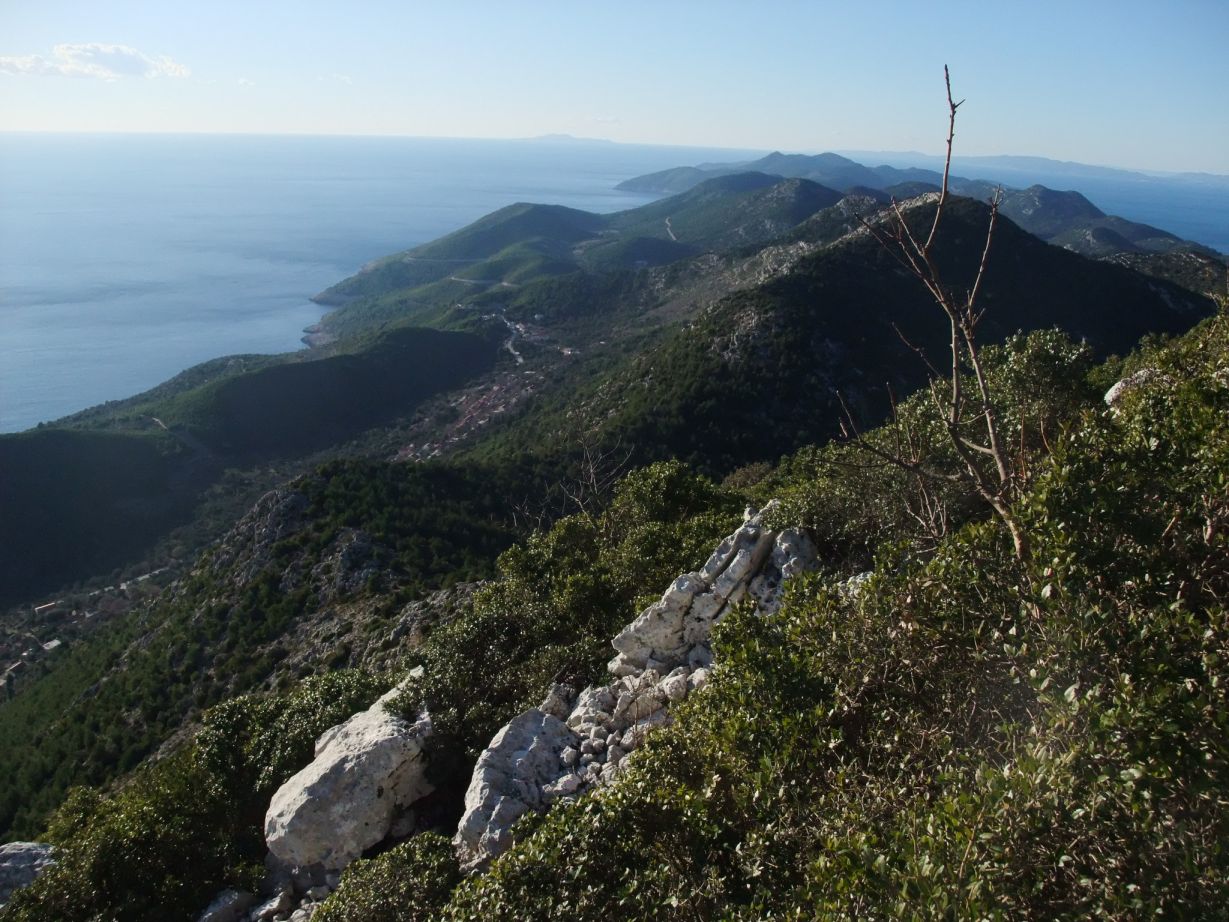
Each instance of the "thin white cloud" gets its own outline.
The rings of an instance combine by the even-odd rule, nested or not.
[[[190,76],[189,68],[164,55],[149,56],[129,46],[103,43],[65,43],[54,46],[51,58],[40,55],[0,56],[0,73],[30,76],[62,76],[100,79],[108,82],[130,77],[152,78],[162,76],[181,78]]]
[[[242,77],[237,80],[237,85],[244,87],[250,87],[255,86],[255,81],[245,77]]]
[[[333,79],[346,85],[353,85],[353,80],[349,75],[340,73],[333,73],[331,76]]]

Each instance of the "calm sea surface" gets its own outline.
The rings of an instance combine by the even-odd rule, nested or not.
[[[435,238],[516,201],[550,202],[603,213],[640,205],[652,198],[613,191],[620,180],[691,161],[736,159],[737,152],[560,141],[465,141],[432,139],[0,134],[0,431],[14,431],[153,386],[193,364],[225,354],[288,351],[299,348],[303,328],[319,320],[323,310],[307,299],[376,257]]]

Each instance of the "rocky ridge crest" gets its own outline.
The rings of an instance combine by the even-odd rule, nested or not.
[[[529,811],[540,811],[618,778],[626,757],[656,729],[671,724],[670,707],[706,684],[713,658],[710,636],[712,626],[735,606],[749,599],[760,614],[777,610],[783,581],[815,565],[815,548],[805,534],[795,528],[777,532],[763,525],[763,515],[749,509],[744,524],[718,546],[701,570],[683,575],[611,641],[618,654],[607,665],[615,680],[608,684],[580,690],[557,683],[538,707],[522,713],[501,729],[477,760],[454,843],[464,870],[478,870],[512,844],[511,825]]]

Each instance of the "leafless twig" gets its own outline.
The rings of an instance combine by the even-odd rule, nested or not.
[[[949,124],[942,184],[932,221],[924,242],[913,232],[899,203],[893,200],[887,220],[877,224],[863,219],[863,225],[890,255],[923,285],[948,321],[950,368],[943,376],[927,356],[896,329],[903,342],[922,358],[936,381],[946,376],[948,383],[945,394],[933,383],[930,393],[941,413],[944,430],[961,463],[961,474],[951,475],[969,484],[992,509],[1009,531],[1019,560],[1029,555],[1029,538],[1014,508],[1023,473],[1001,438],[998,411],[985,371],[976,332],[984,311],[978,304],[989,262],[1002,197],[999,191],[990,199],[989,221],[973,285],[959,296],[943,281],[934,253],[950,191],[950,171],[957,110],[962,103],[952,97],[950,74],[946,65],[944,69],[949,115]],[[886,452],[861,440],[863,449],[918,475],[935,476],[912,454]],[[929,508],[931,500],[923,493],[922,510]],[[966,378],[972,376],[973,394],[966,389]],[[970,436],[970,430],[980,431],[979,442]],[[852,418],[845,406],[846,418],[852,430]]]

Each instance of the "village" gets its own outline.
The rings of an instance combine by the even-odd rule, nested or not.
[[[421,462],[445,456],[487,425],[518,407],[545,383],[543,371],[526,367],[526,357],[518,347],[518,343],[558,353],[566,360],[578,355],[577,349],[552,343],[551,338],[542,327],[508,319],[501,310],[498,314],[486,314],[483,319],[500,319],[507,327],[509,336],[502,346],[515,360],[515,370],[497,372],[429,411],[424,421],[410,429],[409,437],[415,439],[403,445],[392,460]],[[466,305],[458,304],[457,308],[466,309]]]
[[[49,658],[60,654],[98,626],[126,613],[136,604],[159,594],[169,572],[169,567],[161,567],[112,585],[9,611],[0,616],[0,700],[12,697],[18,686],[45,672]]]

